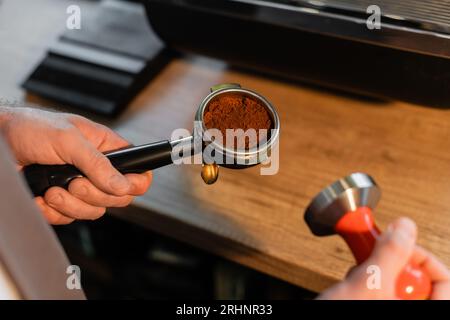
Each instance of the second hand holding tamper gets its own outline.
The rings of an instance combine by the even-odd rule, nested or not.
[[[337,234],[342,236],[351,250],[358,264],[364,262],[370,255],[381,232],[375,224],[372,213],[380,198],[380,190],[372,178],[364,173],[354,173],[333,183],[318,194],[309,205],[305,213],[305,220],[311,230],[315,235],[322,236]],[[427,273],[418,266],[408,263],[398,277],[396,284],[396,294],[399,299],[428,299],[431,293],[431,280]]]

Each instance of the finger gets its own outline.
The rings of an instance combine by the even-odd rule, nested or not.
[[[90,141],[100,152],[105,152],[122,148],[126,147],[130,145],[128,141],[123,138],[118,134],[104,125],[94,122],[86,118],[76,115],[70,115],[70,122],[76,126],[82,133],[84,137]]]
[[[432,300],[450,300],[450,281],[442,281],[433,284],[432,292],[430,298]]]
[[[423,268],[428,274],[433,282],[438,281],[450,281],[450,272],[444,264],[435,256],[430,252],[422,248],[423,247],[416,246],[412,257],[411,262]]]
[[[408,262],[412,255],[415,247],[415,243],[417,235],[417,228],[414,222],[407,218],[400,218],[390,225],[387,231],[381,235],[378,239],[371,257],[366,261],[367,265],[377,265],[383,273],[383,281],[390,283],[394,281]]]
[[[53,187],[48,189],[44,197],[45,202],[52,208],[71,218],[80,219],[92,220],[97,219],[104,215],[106,208],[93,206],[86,203],[72,195],[66,190],[62,188],[58,187]]]
[[[42,197],[38,197],[34,199],[36,203],[46,219],[49,224],[56,225],[69,224],[75,220],[66,216],[65,216],[59,212],[47,205]]]
[[[450,300],[450,272],[448,269],[438,258],[428,251],[420,247],[416,246],[413,254],[412,261],[415,264],[421,267],[424,272],[430,277],[433,284],[432,293],[429,299],[438,300]]]
[[[150,171],[140,174],[127,174],[124,176],[128,179],[132,186],[130,189],[129,193],[130,195],[139,196],[144,194],[149,188],[151,184],[153,176],[151,171]]]
[[[86,178],[78,178],[72,181],[69,186],[69,192],[79,199],[93,206],[108,207],[123,207],[129,205],[133,199],[133,195],[139,196],[145,193],[151,184],[152,176],[151,172],[147,172],[142,174],[129,174],[125,175],[131,184],[129,195],[123,196],[112,196],[103,192],[97,188]]]
[[[122,207],[126,206],[132,202],[133,196],[129,195],[121,196],[113,196],[103,192],[97,188],[86,178],[78,178],[70,182],[68,190],[70,194],[83,201],[93,206],[100,207]]]
[[[114,150],[128,146],[129,146],[129,142],[127,141],[115,132],[103,125],[99,124],[77,115],[70,115],[71,123],[75,125],[83,134],[98,150],[102,152]],[[140,175],[135,175],[132,185],[132,188],[129,193],[131,195],[141,195],[147,191],[151,182],[151,173],[143,177]]]
[[[80,134],[72,134],[61,139],[66,141],[62,143],[61,149],[64,150],[60,156],[67,162],[73,164],[99,189],[109,194],[119,196],[127,195],[131,186],[128,180],[113,167],[109,160],[88,141],[83,138]]]
[[[119,149],[127,147],[131,146],[130,145],[130,143],[122,137],[115,132],[105,126],[97,124],[97,125],[101,126],[104,131],[105,129],[105,134],[103,139],[100,143],[97,148],[102,152],[105,152]]]

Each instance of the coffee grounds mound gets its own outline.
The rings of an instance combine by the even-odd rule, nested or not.
[[[249,149],[254,147],[264,138],[268,135],[258,131],[261,129],[267,129],[267,134],[272,127],[272,121],[265,107],[258,101],[243,95],[233,94],[219,95],[211,101],[205,110],[203,119],[206,129],[217,129],[221,131],[224,140],[223,144],[227,146],[226,135],[226,129],[241,129],[245,131],[249,129],[255,129],[257,132],[257,141],[249,141],[249,138],[241,137],[237,137],[232,145],[237,149],[242,149],[245,145],[245,149]]]

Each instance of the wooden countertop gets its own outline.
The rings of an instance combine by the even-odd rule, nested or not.
[[[397,102],[378,102],[359,100],[309,88],[305,86],[247,73],[230,68],[220,61],[198,57],[185,57],[173,60],[142,92],[116,121],[107,123],[135,144],[170,138],[171,131],[177,128],[191,128],[195,110],[211,85],[227,82],[235,82],[260,93],[270,100],[279,112],[281,125],[279,174],[272,176],[260,176],[258,167],[242,170],[221,169],[220,178],[216,184],[208,186],[201,181],[199,165],[165,167],[154,172],[153,186],[146,195],[137,199],[132,207],[112,211],[124,218],[190,243],[227,258],[312,290],[319,291],[342,278],[353,263],[353,259],[342,239],[337,237],[317,238],[312,235],[303,220],[303,213],[311,198],[324,187],[338,178],[356,171],[366,172],[373,176],[382,189],[382,199],[376,211],[376,219],[381,228],[398,216],[410,216],[419,225],[419,243],[433,252],[450,267],[450,111],[434,109]],[[24,5],[25,1],[6,0],[0,6],[0,57],[0,95],[7,99],[24,98],[16,85],[44,52],[49,42],[63,27],[64,13],[60,18],[56,13],[67,6],[68,1],[41,0],[31,2],[36,11],[10,18],[7,11]],[[29,16],[48,9],[51,19],[36,19],[33,24],[21,23]]]

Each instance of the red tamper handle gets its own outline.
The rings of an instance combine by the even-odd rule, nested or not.
[[[360,264],[368,258],[372,252],[378,237],[381,233],[375,224],[371,209],[367,207],[362,207],[353,211],[347,212],[344,216],[343,215],[335,226],[336,232],[343,237],[350,248],[358,264]],[[408,300],[426,299],[430,296],[431,290],[431,279],[423,269],[416,265],[409,263],[401,273],[397,279],[396,290],[397,297],[401,299]]]

